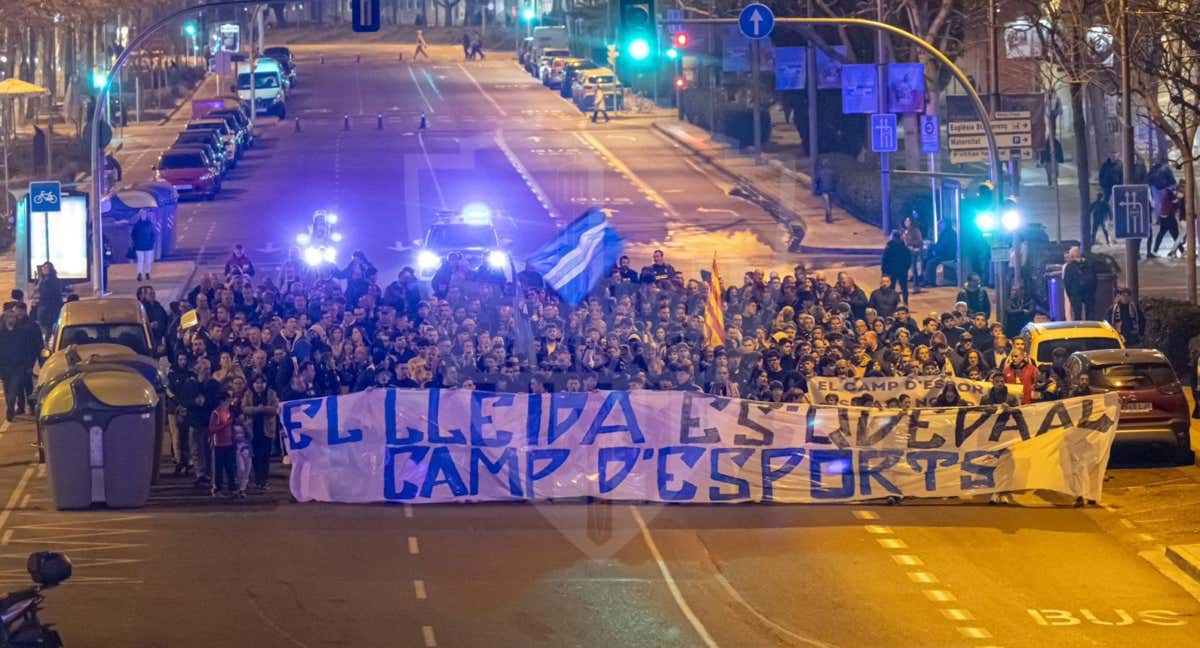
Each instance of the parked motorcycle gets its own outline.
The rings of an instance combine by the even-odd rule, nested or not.
[[[27,569],[35,586],[5,595],[0,600],[0,648],[61,648],[63,644],[58,632],[49,624],[42,623],[38,616],[44,598],[42,592],[68,580],[72,573],[72,564],[68,556],[53,552],[37,552],[30,555],[27,562]]]

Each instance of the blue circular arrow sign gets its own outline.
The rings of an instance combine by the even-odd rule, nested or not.
[[[744,36],[751,39],[760,39],[768,37],[772,32],[775,20],[775,16],[770,8],[760,3],[753,3],[744,7],[739,14],[739,29]]]

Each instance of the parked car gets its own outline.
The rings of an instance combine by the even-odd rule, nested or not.
[[[214,131],[222,143],[226,158],[230,169],[235,168],[240,154],[236,137],[223,119],[206,119],[189,122],[186,126],[186,130],[205,130]]]
[[[195,147],[201,147],[206,151],[209,157],[218,163],[218,175],[223,177],[227,171],[227,165],[221,143],[213,140],[214,135],[205,131],[185,131],[177,136],[176,141],[168,148]]]
[[[536,65],[532,71],[533,75],[544,83],[546,69],[554,58],[571,56],[570,51],[565,48],[543,48],[536,61]]]
[[[615,110],[619,108],[621,87],[617,82],[615,74],[607,68],[596,68],[579,71],[573,83],[572,94],[572,100],[581,111],[588,112],[593,110],[595,88],[599,86],[604,88],[608,110]]]
[[[290,88],[296,86],[296,61],[289,47],[279,46],[266,47],[263,51],[263,55],[276,60],[284,71],[284,75]]]
[[[601,67],[589,59],[577,58],[579,59],[569,59],[564,64],[560,81],[560,95],[565,98],[572,98],[573,94],[573,85],[577,76],[584,71],[589,70],[598,69]]]
[[[1026,340],[1030,358],[1040,367],[1050,364],[1053,360],[1053,353],[1056,348],[1065,348],[1070,353],[1081,351],[1125,349],[1124,342],[1120,335],[1109,323],[1102,321],[1075,321],[1071,322],[1048,322],[1027,324],[1019,335]]]
[[[1173,457],[1179,464],[1190,465],[1196,460],[1190,443],[1190,413],[1183,386],[1164,354],[1156,350],[1144,349],[1112,349],[1076,352],[1067,359],[1066,367],[1068,384],[1073,388],[1080,386],[1084,375],[1092,393],[1117,392],[1121,401],[1116,440],[1124,442],[1166,445],[1172,449]]]
[[[157,179],[170,183],[181,197],[197,196],[211,200],[219,193],[221,185],[220,178],[206,162],[200,151],[165,151],[159,158],[154,167]]]
[[[209,168],[216,177],[221,178],[223,160],[204,146],[199,144],[191,145],[173,145],[163,152],[185,152],[192,153],[197,152],[201,154]]]
[[[135,298],[103,298],[99,299],[85,299],[65,303],[50,334],[49,343],[43,353],[44,358],[73,344],[80,345],[102,343],[117,344],[128,348],[141,355],[153,356],[153,346],[146,315],[141,303]]]
[[[235,146],[237,159],[241,159],[245,150],[248,146],[246,140],[247,134],[242,127],[240,122],[231,114],[214,111],[202,121],[219,121],[224,123],[229,132],[231,140]]]
[[[215,117],[224,118],[228,121],[232,119],[241,136],[242,140],[243,149],[252,148],[254,143],[253,123],[243,111],[239,108],[237,109],[226,109],[214,111],[210,113],[210,117]]]

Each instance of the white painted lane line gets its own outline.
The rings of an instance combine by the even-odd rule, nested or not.
[[[417,579],[413,581],[415,598],[418,600],[426,600],[427,596],[426,588],[423,580]]]
[[[969,621],[974,619],[974,615],[967,610],[960,608],[947,608],[941,610],[942,615],[949,620],[954,621]]]
[[[885,549],[907,549],[908,545],[903,540],[896,538],[877,538],[877,542]]]
[[[925,571],[912,571],[907,574],[910,580],[916,583],[927,584],[937,583],[938,581],[937,577],[932,573]]]
[[[431,115],[436,112],[423,91],[419,82],[410,64],[408,66],[408,70],[413,82],[416,87],[419,94],[426,107],[427,111]]]
[[[413,508],[411,504],[403,504],[404,516],[406,518],[413,518]]]
[[[957,601],[956,596],[951,592],[947,590],[923,590],[923,594],[931,601],[941,603]]]
[[[3,511],[0,511],[0,528],[4,528],[23,493],[35,471],[33,467],[31,466],[26,468],[11,495]]]
[[[708,632],[704,625],[687,603],[678,587],[643,518],[635,506],[629,506],[630,510],[640,529],[643,540],[655,561],[677,605],[689,622],[705,646],[714,648],[718,645]]]
[[[893,561],[902,566],[918,566],[923,565],[923,561],[917,556],[909,554],[898,554],[892,556]]]
[[[575,137],[594,148],[608,163],[631,183],[642,193],[649,198],[654,205],[668,212],[672,218],[678,218],[678,214],[660,194],[642,179],[610,151],[595,137],[587,132],[574,132]]]
[[[958,627],[957,629],[964,637],[974,639],[983,639],[990,638],[993,636],[986,629],[978,627]]]
[[[1200,602],[1200,584],[1176,565],[1165,553],[1165,548],[1159,547],[1153,550],[1142,551],[1137,554],[1150,563],[1158,571],[1173,582],[1177,584],[1196,600]]]
[[[716,570],[714,577],[730,597],[741,605],[761,622],[777,631],[805,644],[818,648],[836,648],[832,645],[809,637],[798,634],[780,625],[764,615],[748,603],[720,572]]]
[[[425,625],[427,626],[422,626],[422,634],[425,648],[434,648],[438,645],[435,636],[432,626]]]
[[[28,508],[31,498],[31,494],[27,493],[23,497],[21,501],[20,508],[24,509]]]
[[[502,117],[506,117],[509,115],[500,104],[485,90],[474,76],[460,63],[458,66],[462,71],[471,81],[488,102],[491,103]]]
[[[7,545],[10,543],[13,533],[14,532],[10,529],[5,530],[2,536],[0,536],[0,545]]]
[[[1120,524],[1125,527],[1131,529],[1135,527],[1133,522],[1125,518],[1121,518],[1119,521]]]
[[[534,194],[552,219],[559,220],[561,216],[555,208],[546,193],[530,172],[507,144],[502,130],[498,129],[494,135],[494,140],[497,146],[504,154],[510,164],[524,180],[527,186]]]
[[[893,534],[893,530],[889,527],[884,525],[876,525],[872,524],[863,526],[867,532],[871,534],[882,535],[889,535]]]
[[[413,536],[408,536],[408,550],[411,555],[415,555],[419,554],[419,546],[418,539]]]
[[[442,209],[447,209],[447,204],[443,190],[437,176],[437,172],[433,165],[430,155],[426,146],[423,134],[418,134],[418,140],[434,185],[437,192]]]

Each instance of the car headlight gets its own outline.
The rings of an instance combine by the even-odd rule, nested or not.
[[[431,270],[437,268],[440,264],[441,261],[439,256],[434,252],[427,250],[421,250],[417,256],[417,264],[420,269],[427,270]]]
[[[336,262],[336,249],[328,246],[324,248],[322,253],[324,261],[332,264]]]
[[[328,224],[337,224],[338,220],[338,215],[334,213],[326,213],[326,220]]]
[[[490,252],[487,257],[487,264],[494,269],[503,269],[507,267],[509,260],[508,255],[502,251],[495,250]]]
[[[335,243],[343,241],[343,235],[339,232],[331,232],[330,237],[331,241],[335,242]]]
[[[323,258],[321,250],[315,247],[306,247],[304,250],[304,259],[306,263],[311,266],[315,266],[321,264],[323,260]]]
[[[302,246],[306,246],[311,242],[311,237],[306,233],[299,233],[295,239],[297,244]]]

